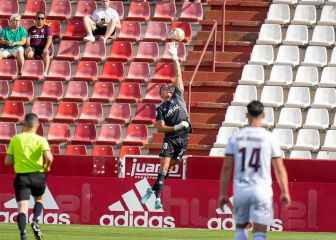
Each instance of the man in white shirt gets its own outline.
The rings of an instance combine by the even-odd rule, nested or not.
[[[235,240],[248,240],[247,228],[249,223],[253,223],[253,240],[266,240],[266,235],[267,227],[271,225],[273,221],[273,201],[272,180],[271,167],[273,166],[275,174],[281,190],[281,202],[284,206],[288,206],[291,201],[288,186],[288,181],[287,172],[284,165],[282,157],[282,153],[278,143],[271,133],[262,127],[264,115],[264,107],[262,103],[258,101],[253,101],[247,105],[248,113],[249,126],[242,129],[235,135],[230,137],[226,151],[226,158],[222,169],[220,195],[219,201],[221,207],[229,202],[228,189],[228,183],[231,177],[232,170],[234,165],[233,189],[234,211],[236,230]]]
[[[87,36],[83,38],[85,41],[94,42],[95,40],[94,34],[95,35],[102,35],[104,42],[116,32],[116,29],[120,29],[121,26],[120,21],[119,15],[116,10],[115,10],[109,6],[110,1],[108,0],[102,0],[103,4],[103,8],[99,8],[95,10],[91,16],[85,16],[84,19],[84,24],[87,32]]]

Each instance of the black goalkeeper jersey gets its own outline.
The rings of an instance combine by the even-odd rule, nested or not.
[[[183,121],[187,121],[190,123],[188,114],[186,104],[183,97],[183,94],[179,88],[175,87],[175,89],[172,98],[168,101],[166,101],[160,104],[157,108],[157,113],[156,120],[159,121],[159,120],[164,121],[165,125],[169,126],[173,126]],[[174,132],[170,132],[165,134],[166,137],[171,137],[184,135],[189,132],[190,132],[191,128],[189,129],[184,129]]]

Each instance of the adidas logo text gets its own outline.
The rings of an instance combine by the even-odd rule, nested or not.
[[[175,228],[175,221],[174,217],[170,216],[166,216],[163,209],[155,209],[154,205],[155,201],[155,197],[153,194],[146,204],[141,204],[139,198],[145,194],[147,190],[150,186],[146,178],[145,178],[135,184],[135,189],[122,194],[120,201],[115,202],[108,207],[112,214],[106,214],[100,217],[99,221],[100,225],[109,226],[126,226],[158,228]]]

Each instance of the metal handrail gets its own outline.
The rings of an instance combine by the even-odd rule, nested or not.
[[[225,40],[226,24],[226,6],[227,0],[224,0],[222,8],[222,52],[224,52],[225,48]]]
[[[188,87],[188,111],[190,115],[191,101],[191,87],[192,85],[199,68],[202,62],[206,52],[211,41],[212,36],[214,35],[213,54],[213,60],[212,67],[212,71],[215,72],[216,64],[216,60],[217,36],[217,21],[214,21],[212,29],[202,51],[200,58],[195,68],[192,76],[189,82]]]

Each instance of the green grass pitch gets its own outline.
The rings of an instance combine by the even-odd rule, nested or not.
[[[42,225],[41,227],[44,233],[45,240],[233,240],[233,232],[216,231],[193,229],[177,229],[171,230],[164,229],[160,230],[140,228],[117,228],[107,227],[76,225]],[[336,240],[336,233],[289,233],[287,232],[275,233],[274,232],[269,234],[268,240]],[[0,240],[18,240],[18,231],[16,225],[0,224]],[[33,235],[32,237],[30,226],[27,224],[28,240],[34,240]],[[250,240],[252,237],[250,233]]]

